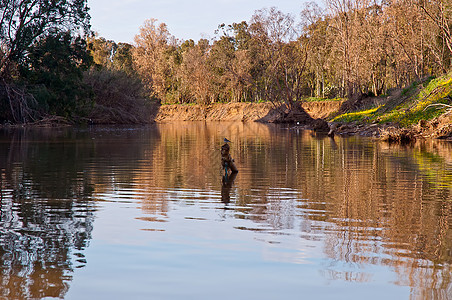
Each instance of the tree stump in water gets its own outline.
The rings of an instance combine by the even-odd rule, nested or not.
[[[225,144],[221,146],[221,164],[225,171],[225,174],[227,174],[229,169],[234,173],[238,172],[238,170],[234,163],[234,158],[233,160],[230,154],[230,147],[228,143],[225,143]]]

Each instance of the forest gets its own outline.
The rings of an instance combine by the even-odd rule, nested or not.
[[[452,40],[452,0],[325,0],[321,3],[307,2],[301,12],[285,13],[274,7],[256,10],[249,20],[230,24],[220,24],[211,39],[181,40],[171,34],[166,24],[154,19],[146,20],[136,35],[133,44],[121,43],[105,39],[90,30],[89,8],[86,0],[29,1],[25,0],[0,0],[0,124],[23,124],[57,117],[74,123],[148,123],[153,103],[208,104],[219,102],[271,102],[276,106],[283,104],[290,108],[309,98],[322,99],[385,95],[394,88],[402,88],[414,82],[447,74],[451,68]]]

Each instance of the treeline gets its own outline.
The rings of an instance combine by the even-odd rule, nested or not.
[[[91,48],[90,15],[86,0],[68,0],[34,1],[22,0],[0,1],[0,124],[18,124],[40,122],[103,123],[142,123],[149,122],[150,101],[148,95],[139,77],[131,72],[131,61],[124,61],[124,65],[112,66],[105,63],[96,63],[96,54]],[[115,61],[119,60],[122,48],[115,50]]]
[[[258,10],[249,21],[219,26],[213,39],[180,41],[169,32],[167,25],[154,19],[146,20],[136,37],[134,45],[109,41],[90,32],[88,8],[85,0],[36,1],[17,0],[0,2],[0,122],[23,123],[50,115],[58,115],[78,121],[93,121],[97,123],[144,122],[149,120],[149,102],[207,104],[217,102],[270,101],[293,108],[305,97],[327,98],[385,94],[389,89],[402,87],[427,76],[439,76],[451,68],[452,36],[450,32],[452,0],[324,0],[324,9],[313,3],[307,4],[297,18],[273,8]]]
[[[86,1],[73,0],[36,1],[15,0],[13,1],[0,1],[0,122],[19,123],[34,121],[46,115],[71,115],[84,108],[89,98],[89,91],[82,83],[83,71],[88,69],[92,59],[86,51],[86,44],[83,37],[75,32],[89,32],[89,16]]]
[[[436,76],[446,72],[450,69],[452,44],[450,28],[452,1],[404,0],[325,0],[325,10],[314,3],[307,4],[297,19],[274,8],[259,10],[251,17],[251,21],[218,26],[217,37],[211,42],[203,39],[196,42],[189,40],[181,43],[169,33],[165,24],[152,20],[146,21],[135,39],[135,47],[132,52],[135,69],[156,97],[167,103],[198,103],[256,101],[271,101],[291,105],[306,96],[325,97],[351,97],[364,94],[382,95],[392,88],[403,87],[426,76]]]

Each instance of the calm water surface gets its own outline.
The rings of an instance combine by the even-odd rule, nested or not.
[[[314,135],[310,132],[252,123],[191,123],[157,124],[146,128],[116,128],[0,130],[0,298],[11,299],[39,298],[94,299],[452,299],[451,266],[452,254],[452,144],[428,140],[409,147],[384,144],[356,137],[331,139]],[[231,140],[231,152],[240,171],[236,177],[223,178],[220,166],[220,147],[225,136]]]

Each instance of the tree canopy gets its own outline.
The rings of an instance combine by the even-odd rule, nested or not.
[[[155,97],[170,103],[180,103],[196,101],[200,103],[250,101],[269,101],[290,106],[306,97],[352,97],[364,94],[380,95],[392,88],[400,88],[427,76],[437,76],[449,71],[451,64],[451,1],[401,0],[382,1],[368,0],[325,0],[325,9],[312,2],[305,5],[298,18],[293,15],[284,13],[274,7],[257,10],[249,21],[219,26],[214,39],[208,40],[178,42],[168,31],[166,24],[153,20],[147,21],[136,38],[134,57],[135,66]]]
[[[87,32],[89,29],[89,23],[90,17],[88,13],[87,0],[55,0],[51,1],[21,0],[0,0],[0,50],[2,54],[0,61],[0,77],[5,78],[12,74],[12,69],[17,64],[21,64],[29,51],[38,40],[46,36],[60,32],[75,31],[79,30]]]
[[[307,4],[298,15],[285,13],[274,7],[257,10],[249,20],[230,24],[220,24],[213,39],[179,40],[170,33],[167,25],[155,19],[146,20],[136,36],[134,44],[120,43],[106,39],[90,32],[87,0],[58,0],[50,1],[16,0],[0,0],[0,93],[0,121],[24,122],[33,118],[30,107],[37,106],[46,113],[72,115],[85,111],[85,115],[90,116],[89,107],[112,114],[126,107],[139,111],[139,107],[154,99],[164,103],[194,103],[207,104],[218,102],[271,101],[277,106],[295,107],[307,97],[346,97],[350,99],[366,95],[381,95],[394,88],[402,88],[425,77],[442,75],[450,71],[452,54],[452,0],[324,0],[324,9],[313,2]],[[134,120],[129,111],[125,114],[128,120]],[[106,90],[117,91],[113,97]],[[122,103],[120,99],[125,99],[134,103]],[[135,92],[127,87],[134,87]]]

